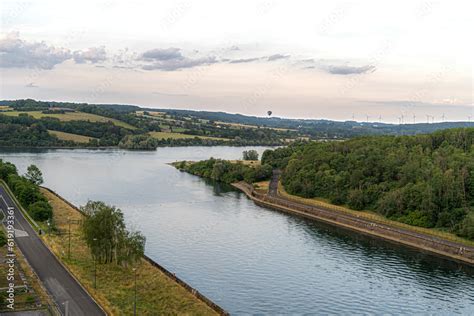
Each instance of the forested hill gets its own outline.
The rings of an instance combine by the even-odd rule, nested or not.
[[[292,135],[275,135],[269,138],[294,138],[303,137],[314,139],[335,139],[348,138],[367,135],[411,135],[429,133],[442,129],[466,127],[474,127],[474,122],[450,122],[407,124],[390,124],[378,122],[335,121],[322,119],[292,119],[273,116],[261,117],[219,112],[172,109],[162,108],[144,108],[133,105],[111,104],[94,104],[62,102],[27,100],[6,100],[0,101],[0,106],[10,107],[16,110],[29,111],[42,110],[50,108],[62,108],[101,115],[112,118],[118,119],[135,126],[141,125],[146,118],[167,117],[168,122],[175,122],[177,129],[185,125],[190,126],[186,132],[191,135],[230,138],[227,130],[224,136],[220,135],[223,129],[240,129],[261,128],[287,130]],[[148,115],[141,115],[137,118],[137,113],[145,113]],[[268,140],[265,144],[274,143],[274,139],[270,143]],[[249,135],[237,135],[241,138]],[[257,139],[262,137],[257,135]]]
[[[264,117],[250,116],[239,114],[234,114],[223,112],[198,111],[190,110],[167,109],[161,109],[157,111],[163,112],[180,117],[185,116],[189,116],[201,119],[241,124],[279,128],[294,129],[311,136],[332,138],[335,136],[341,138],[348,138],[356,136],[369,135],[413,135],[433,132],[437,130],[464,127],[474,127],[474,122],[449,122],[406,124],[392,124],[377,122],[337,121],[322,119],[295,119],[275,117]]]
[[[382,214],[391,219],[418,226],[447,229],[467,238],[474,239],[474,127],[439,131],[428,135],[394,137],[390,136],[374,136],[357,138],[342,142],[318,143],[302,144],[265,152],[261,161],[284,169],[282,179],[284,187],[289,193],[304,197],[317,197],[327,199],[336,204],[343,204],[357,210],[371,210]]]

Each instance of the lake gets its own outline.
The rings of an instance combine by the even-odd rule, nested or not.
[[[178,171],[166,163],[181,160],[198,160],[210,158],[240,159],[242,151],[253,147],[176,147],[159,149],[153,152],[110,150],[78,150],[0,151],[0,158],[15,163],[23,173],[29,164],[35,164],[42,170],[46,185],[76,205],[83,205],[89,200],[101,200],[117,206],[123,210],[129,227],[142,231],[147,238],[146,251],[148,255],[233,314],[461,314],[474,315],[474,273],[473,268],[386,242],[377,240],[306,219],[256,206],[244,195],[225,185],[215,183]],[[261,153],[265,148],[255,147]]]

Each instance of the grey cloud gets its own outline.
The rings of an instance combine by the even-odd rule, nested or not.
[[[0,68],[30,68],[51,69],[56,65],[61,63],[71,58],[71,52],[67,49],[50,46],[43,42],[35,42],[31,43],[21,40],[18,36],[18,34],[14,34],[0,40]]]
[[[331,74],[343,75],[360,74],[371,73],[375,71],[376,67],[372,65],[367,65],[359,67],[350,66],[344,65],[337,66],[333,65],[328,65],[330,66],[325,66],[321,68]]]
[[[140,59],[147,62],[152,62],[149,64],[142,65],[142,69],[147,70],[155,70],[172,71],[204,65],[208,65],[212,64],[217,63],[217,59],[213,56],[197,58],[190,58],[186,57],[181,53],[181,49],[177,48],[169,48],[165,49],[156,49],[150,50],[146,52],[141,55]]]
[[[230,63],[247,63],[257,61],[261,59],[262,58],[246,58],[242,59],[239,59],[231,60]]]
[[[101,46],[103,47],[93,47],[88,49],[84,51],[75,51],[73,54],[73,58],[76,63],[80,64],[89,62],[92,63],[97,63],[105,61],[107,59],[107,55],[105,49],[105,47]]]
[[[267,60],[269,61],[273,61],[281,59],[286,59],[290,57],[290,55],[274,54],[275,55],[268,56]]]
[[[260,57],[248,58],[235,59],[230,61],[230,63],[248,63],[257,61],[262,60],[271,61],[275,61],[277,60],[290,58],[290,55],[275,54],[273,55]]]
[[[40,87],[33,82],[31,82],[26,85],[24,86],[27,88],[36,88]]]
[[[181,52],[182,51],[178,48],[168,48],[164,49],[154,49],[147,51],[146,52],[142,54],[142,58],[146,60],[159,61],[163,61],[175,59],[183,59],[184,57]]]

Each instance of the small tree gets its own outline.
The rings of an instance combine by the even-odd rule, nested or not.
[[[86,215],[82,228],[85,240],[90,249],[92,254],[98,262],[105,263],[110,263],[114,262],[122,265],[126,265],[137,260],[144,255],[145,237],[139,232],[129,232],[126,228],[122,211],[114,207],[99,201],[89,201],[85,206],[80,208]]]
[[[42,173],[38,167],[36,165],[32,164],[27,168],[27,172],[25,175],[25,176],[28,180],[36,185],[41,185],[43,182],[43,178]]]
[[[258,160],[258,158],[259,156],[257,151],[255,150],[249,150],[247,151],[243,151],[243,160]]]

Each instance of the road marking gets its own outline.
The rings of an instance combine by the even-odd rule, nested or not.
[[[17,229],[14,229],[15,238],[22,237],[29,237],[29,235],[26,231]]]

